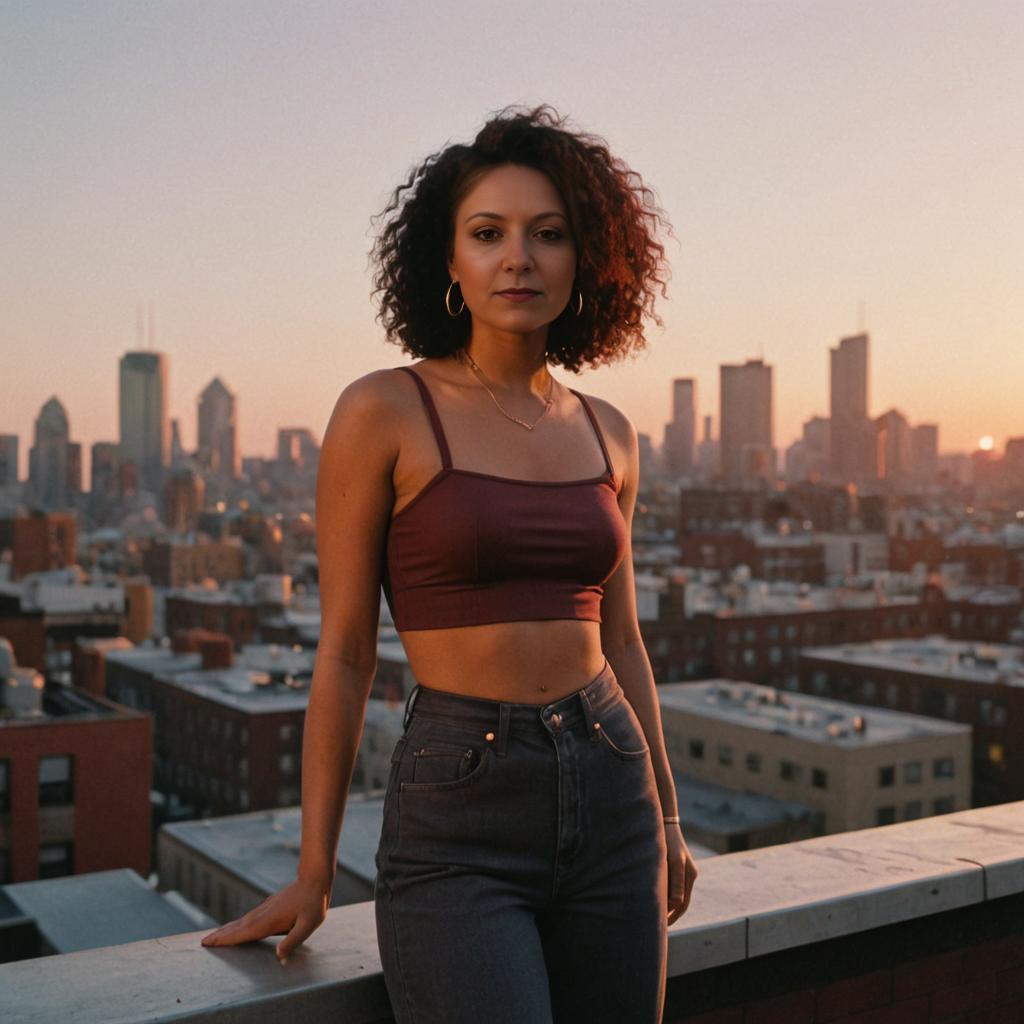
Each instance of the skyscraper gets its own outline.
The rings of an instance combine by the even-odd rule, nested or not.
[[[758,360],[747,360],[744,365],[720,365],[720,458],[722,475],[734,480],[754,479],[775,480],[775,455],[773,443],[773,406],[772,367]]]
[[[674,476],[689,475],[693,473],[696,436],[696,382],[691,378],[675,378],[673,382],[672,421],[665,426],[663,451],[666,472]]]
[[[168,369],[166,355],[152,351],[135,351],[124,354],[119,363],[120,385],[119,389],[120,443],[122,460],[133,462],[137,468],[140,487],[157,494],[162,486],[164,471],[169,462],[170,436],[167,393],[168,389]]]
[[[868,418],[869,340],[867,333],[841,338],[839,346],[830,349],[830,470],[839,483],[858,482],[875,478],[874,429]]]
[[[65,408],[57,397],[53,396],[43,406],[35,422],[34,444],[29,453],[29,490],[33,500],[46,510],[68,508],[73,494],[80,488],[80,474],[76,485],[74,478],[75,460],[71,451],[69,422]]]
[[[239,473],[239,455],[237,441],[236,398],[219,377],[215,377],[200,395],[198,407],[197,463],[226,482],[237,480]]]

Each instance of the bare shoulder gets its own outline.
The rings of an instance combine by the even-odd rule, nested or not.
[[[637,447],[637,432],[630,418],[614,404],[606,399],[584,393],[583,394],[598,420],[608,445],[613,445],[627,457]]]
[[[407,376],[396,368],[385,368],[371,371],[350,381],[342,390],[337,399],[325,433],[325,444],[333,434],[362,430],[371,431],[380,439],[386,440],[394,433],[403,414],[409,407],[409,388],[414,386]]]

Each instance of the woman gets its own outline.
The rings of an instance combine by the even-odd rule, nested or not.
[[[641,315],[650,314],[665,252],[647,228],[659,215],[645,203],[649,193],[598,137],[568,131],[550,108],[498,113],[469,146],[453,145],[427,159],[395,193],[384,214],[393,214],[374,246],[383,326],[419,363],[367,374],[343,389],[325,434],[316,489],[322,625],[304,739],[302,844],[297,880],[245,916],[206,936],[203,944],[220,946],[285,933],[277,952],[282,961],[322,923],[329,904],[340,824],[376,663],[380,589],[382,585],[416,679],[388,778],[375,888],[378,940],[393,1013],[400,1022],[654,1022],[662,1019],[668,926],[686,910],[697,869],[681,833],[652,675],[637,623],[629,532],[638,486],[638,447],[634,426],[616,407],[558,383],[547,367],[606,363],[643,344]]]

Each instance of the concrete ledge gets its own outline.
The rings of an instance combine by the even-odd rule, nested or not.
[[[690,909],[670,930],[668,975],[675,978],[884,926],[963,908],[1024,892],[1024,801],[824,837],[703,860]],[[241,947],[206,949],[198,943],[206,931],[0,965],[0,1019],[32,1024],[71,1018],[78,1024],[116,1024],[187,1020],[268,1024],[286,1013],[304,1021],[330,1020],[336,1024],[378,1024],[391,1019],[377,948],[372,902],[331,909],[325,924],[281,967],[275,959],[272,939]]]

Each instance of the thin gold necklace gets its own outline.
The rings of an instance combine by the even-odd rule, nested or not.
[[[479,377],[481,383],[501,412],[509,419],[532,431],[553,405],[552,396],[554,385],[554,378],[549,373],[550,379],[548,393],[543,411],[533,424],[528,423],[509,413],[504,409],[482,377],[483,372],[467,351],[463,350],[463,354]]]

